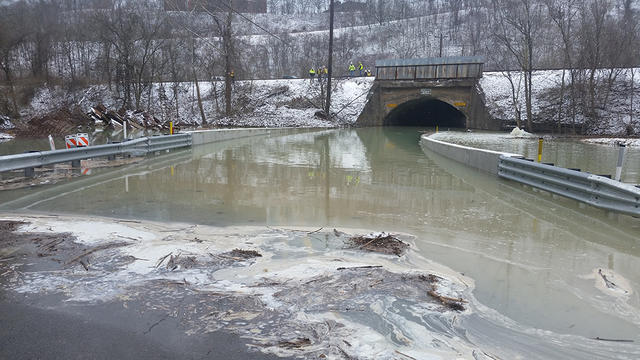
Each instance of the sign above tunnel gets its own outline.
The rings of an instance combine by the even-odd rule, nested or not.
[[[424,89],[420,89],[420,94],[426,96],[431,95],[432,93],[431,89],[429,88],[422,88]]]
[[[459,101],[458,102],[454,102],[454,106],[459,107],[466,107],[467,104],[465,102]]]

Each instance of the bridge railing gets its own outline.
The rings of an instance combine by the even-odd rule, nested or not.
[[[623,183],[600,176],[592,174],[535,162],[524,159],[505,156],[501,156],[499,162],[498,175],[503,178],[511,180],[588,204],[598,208],[619,212],[635,216],[640,216],[640,189],[632,185]]]
[[[0,156],[0,172],[24,169],[32,169],[38,167],[67,162],[72,162],[86,159],[102,157],[111,157],[119,155],[132,154],[140,154],[178,148],[191,146],[191,134],[178,134],[174,135],[145,137],[120,143],[108,144],[77,148],[49,151],[42,151],[11,155]]]
[[[447,57],[444,58],[404,59],[381,60],[376,62],[376,80],[417,80],[476,79],[482,77],[484,59],[481,57]]]

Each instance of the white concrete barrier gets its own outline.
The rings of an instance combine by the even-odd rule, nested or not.
[[[299,132],[306,129],[290,127],[286,127],[282,128],[240,128],[220,129],[204,130],[190,131],[184,132],[192,134],[192,145],[195,146],[215,142],[241,138],[272,134],[277,135],[285,135],[291,132]],[[310,132],[327,130],[323,128],[307,128],[306,130]]]
[[[474,148],[445,142],[433,139],[426,133],[422,138],[426,148],[440,155],[467,165],[476,169],[496,175],[498,174],[498,168],[500,157],[503,156],[522,158],[522,155],[494,151]]]
[[[243,128],[237,129],[225,129],[205,130],[189,132],[192,134],[192,144],[193,146],[205,144],[213,142],[221,141],[253,136],[270,134],[269,133],[275,129],[261,128],[251,128],[247,129]]]

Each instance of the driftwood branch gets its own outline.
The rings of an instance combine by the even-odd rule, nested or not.
[[[121,247],[129,245],[129,243],[124,242],[121,242],[117,243],[113,243],[101,245],[90,249],[77,256],[70,260],[65,263],[65,265],[69,265],[74,263],[91,254],[98,251],[105,250],[112,248]]]

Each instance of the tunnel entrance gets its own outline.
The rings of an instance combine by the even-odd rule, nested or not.
[[[387,115],[384,121],[384,126],[426,126],[433,127],[437,125],[441,128],[466,128],[466,116],[460,111],[448,103],[432,98],[425,98],[408,101],[400,105]]]

